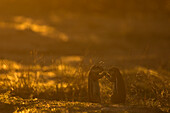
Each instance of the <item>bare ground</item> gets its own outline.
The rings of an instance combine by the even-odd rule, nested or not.
[[[36,99],[24,99],[17,97],[9,97],[6,95],[1,95],[0,112],[1,113],[8,113],[15,112],[13,113],[26,112],[41,112],[46,113],[50,112],[63,113],[165,113],[163,112],[157,108],[154,108],[142,106],[124,105],[120,105],[102,104],[95,103],[81,102],[76,102],[60,101],[52,100]]]

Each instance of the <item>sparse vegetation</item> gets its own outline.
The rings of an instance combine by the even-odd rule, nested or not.
[[[1,60],[0,66],[2,71],[1,74],[0,86],[1,88],[0,102],[5,104],[9,104],[15,106],[15,112],[24,111],[37,112],[42,110],[35,108],[39,106],[44,110],[56,112],[57,110],[62,112],[62,109],[69,110],[73,108],[72,110],[77,109],[73,107],[77,107],[79,109],[85,109],[88,105],[94,107],[89,103],[87,103],[87,81],[88,69],[91,65],[87,66],[83,65],[73,66],[66,64],[61,64],[54,63],[48,66],[39,66],[41,65],[33,66],[35,65],[30,66],[22,65],[15,62],[12,62],[8,60]],[[127,105],[132,105],[145,106],[153,108],[158,108],[163,111],[169,112],[169,103],[170,99],[169,94],[169,81],[170,81],[168,77],[160,74],[154,70],[149,69],[142,67],[138,67],[131,69],[125,69],[121,71],[126,82],[127,92]],[[100,80],[102,103],[102,105],[108,105],[110,102],[110,98],[111,94],[112,86],[104,77]],[[66,104],[62,107],[53,108],[52,102],[59,104]],[[100,111],[101,108],[99,104],[95,104],[99,107],[95,107],[95,109]],[[71,106],[76,104],[76,106],[72,107]],[[46,103],[48,105],[42,105]],[[86,104],[84,107],[84,102]]]
[[[36,112],[78,113],[150,113],[170,113],[170,108],[170,34],[169,30],[170,22],[170,0],[0,0],[0,113],[29,113]],[[118,67],[125,81],[127,95],[125,105],[120,105],[111,104],[111,97],[113,89],[113,84],[104,77],[99,80],[100,89],[101,103],[92,103],[88,102],[88,72],[91,66],[100,62],[106,72],[112,66]],[[96,86],[98,87],[98,81]]]

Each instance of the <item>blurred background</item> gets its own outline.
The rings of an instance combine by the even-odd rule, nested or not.
[[[170,66],[170,34],[169,30],[170,22],[170,0],[80,0],[82,1],[74,0],[21,0],[0,0],[0,59],[7,59],[16,61],[21,63],[28,64],[32,62],[30,55],[34,54],[39,54],[47,65],[49,63],[54,59],[62,58],[68,61],[72,60],[79,61],[82,57],[85,59],[92,59],[96,62],[102,60],[107,64],[122,67],[130,67],[140,65],[151,68],[163,68],[168,70]]]
[[[61,113],[71,109],[74,111],[81,109],[86,110],[83,112],[91,111],[102,112],[100,107],[93,108],[97,105],[101,106],[100,104],[80,103],[88,101],[88,72],[93,63],[103,65],[106,71],[111,66],[115,66],[119,68],[125,81],[127,92],[127,98],[126,107],[117,107],[124,112],[139,112],[139,111],[153,113],[148,108],[159,108],[153,112],[160,113],[159,110],[169,113],[170,109],[170,98],[169,94],[170,88],[170,0],[0,0],[0,111],[7,113],[11,111],[20,112],[50,112],[59,112],[56,108],[61,108]],[[113,85],[104,77],[99,80],[102,103],[109,104],[113,89]],[[127,107],[130,105],[136,105],[133,107]],[[140,106],[146,106],[147,109],[143,108]],[[136,111],[132,110],[137,107]]]

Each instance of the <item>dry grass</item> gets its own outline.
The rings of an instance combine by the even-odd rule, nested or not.
[[[19,64],[8,60],[1,60],[0,63],[1,74],[0,79],[0,84],[1,90],[0,102],[14,105],[18,107],[16,111],[24,110],[28,110],[29,108],[27,104],[17,104],[22,103],[25,99],[30,102],[25,103],[33,103],[43,99],[47,101],[52,100],[73,102],[77,101],[82,102],[87,102],[87,80],[88,70],[91,65],[71,65],[60,63],[54,63],[48,66],[32,65],[28,66]],[[170,91],[169,82],[170,81],[168,72],[166,72],[167,76],[159,74],[157,71],[141,67],[134,67],[136,68],[125,70],[127,69],[121,70],[121,71],[126,82],[127,92],[127,105],[147,106],[148,107],[158,108],[165,112],[169,112],[170,101],[169,92]],[[109,104],[111,93],[112,85],[104,78],[100,79],[101,92],[102,104]],[[31,112],[38,112],[38,109],[34,108],[30,108]],[[50,109],[51,111],[56,110]],[[51,104],[48,105],[51,106]]]

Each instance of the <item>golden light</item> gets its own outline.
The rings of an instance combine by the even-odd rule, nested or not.
[[[2,67],[2,69],[7,70],[8,68],[9,67],[5,64],[3,64]]]
[[[25,30],[30,30],[34,32],[39,34],[40,35],[51,38],[56,39],[63,40],[61,41],[65,42],[69,41],[69,37],[66,34],[55,29],[54,27],[43,24],[41,24],[41,22],[34,20],[33,19],[20,16],[15,16],[13,20],[15,22],[0,22],[0,28],[12,28],[18,30],[24,31]]]
[[[62,58],[61,56],[61,61],[65,63],[76,62],[81,62],[83,59],[83,57],[79,56],[63,56]]]

